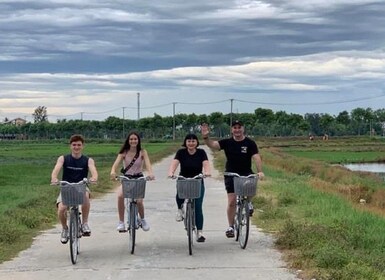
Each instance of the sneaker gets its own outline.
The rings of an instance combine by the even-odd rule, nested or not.
[[[254,208],[252,202],[250,202],[248,203],[249,209],[249,216],[252,217],[254,212]]]
[[[81,229],[84,237],[85,236],[89,236],[91,235],[91,231],[88,225],[89,224],[82,224]]]
[[[117,228],[117,231],[120,232],[125,232],[126,231],[124,222],[123,221],[119,221]]]
[[[66,244],[68,242],[69,236],[68,229],[62,229],[61,235],[61,239],[60,240],[62,244]]]
[[[179,222],[183,221],[184,217],[183,218],[184,214],[183,209],[178,209],[177,213],[176,214],[176,218],[175,218],[177,222]]]
[[[197,237],[196,241],[199,242],[205,242],[205,239],[207,239],[203,236],[201,231],[198,231],[197,236]]]
[[[145,231],[149,231],[150,229],[150,227],[148,223],[145,219],[141,219],[141,226],[144,232]]]
[[[225,233],[228,238],[233,238],[234,236],[234,229],[231,225],[226,231]]]

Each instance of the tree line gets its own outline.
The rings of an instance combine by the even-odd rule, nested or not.
[[[153,117],[147,117],[136,120],[130,120],[111,116],[102,121],[91,120],[71,120],[63,119],[53,123],[48,122],[46,106],[38,106],[33,115],[35,121],[19,126],[7,124],[0,124],[0,135],[3,139],[8,137],[20,139],[65,139],[76,133],[82,133],[86,138],[109,139],[118,139],[125,138],[129,130],[135,130],[140,132],[144,138],[153,139],[182,138],[187,132],[198,132],[200,124],[204,122],[211,124],[213,136],[222,137],[229,135],[231,120],[240,119],[245,124],[246,134],[254,136],[306,136],[310,135],[320,136],[326,134],[330,136],[363,135],[384,135],[385,127],[385,109],[373,110],[369,108],[356,108],[350,112],[344,111],[335,116],[325,113],[308,113],[303,115],[282,111],[274,112],[270,109],[256,108],[253,113],[240,113],[224,114],[220,112],[214,112],[208,115],[185,114],[181,113],[171,116],[163,117],[155,113]]]

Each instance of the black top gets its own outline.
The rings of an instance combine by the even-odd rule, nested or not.
[[[183,149],[178,150],[174,158],[175,159],[177,159],[180,163],[180,175],[185,176],[183,177],[191,178],[202,173],[203,167],[203,161],[208,160],[208,159],[207,155],[205,151],[201,149],[197,149],[195,153],[193,155],[189,154],[187,149],[183,147]]]
[[[218,141],[219,145],[220,145],[220,149],[224,150],[227,159],[225,171],[230,172],[237,173],[243,176],[245,176],[253,173],[251,168],[252,164],[251,159],[253,155],[258,154],[258,148],[255,142],[246,136],[242,141],[236,141],[232,138],[224,139]]]
[[[76,183],[80,181],[84,178],[87,178],[88,174],[88,162],[89,158],[88,157],[83,155],[78,159],[74,158],[71,154],[69,154],[65,156],[64,155],[63,173],[62,180],[67,181],[71,183]]]

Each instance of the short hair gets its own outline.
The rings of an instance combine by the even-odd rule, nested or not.
[[[76,135],[72,135],[70,138],[70,145],[72,142],[76,142],[80,141],[84,144],[85,141],[83,136],[79,134],[74,134]]]
[[[198,138],[195,134],[191,133],[186,135],[182,145],[184,147],[186,147],[186,144],[187,140],[196,140],[197,142],[197,147],[199,146],[199,142]]]

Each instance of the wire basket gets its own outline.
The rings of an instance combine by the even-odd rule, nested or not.
[[[234,190],[236,195],[241,196],[254,196],[256,195],[257,187],[257,178],[255,177],[248,177],[250,178],[242,177],[234,177]]]
[[[124,198],[136,199],[140,199],[145,197],[146,181],[147,180],[139,179],[126,179],[122,181],[123,192]]]
[[[69,184],[61,185],[61,192],[62,202],[64,205],[71,206],[76,206],[82,204],[84,200],[84,196],[86,192],[86,184],[82,183],[77,183],[79,184],[74,183],[76,184]]]
[[[199,198],[201,194],[201,190],[202,180],[200,179],[179,179],[178,178],[176,188],[177,186],[177,193],[179,198],[184,199],[192,199]]]

